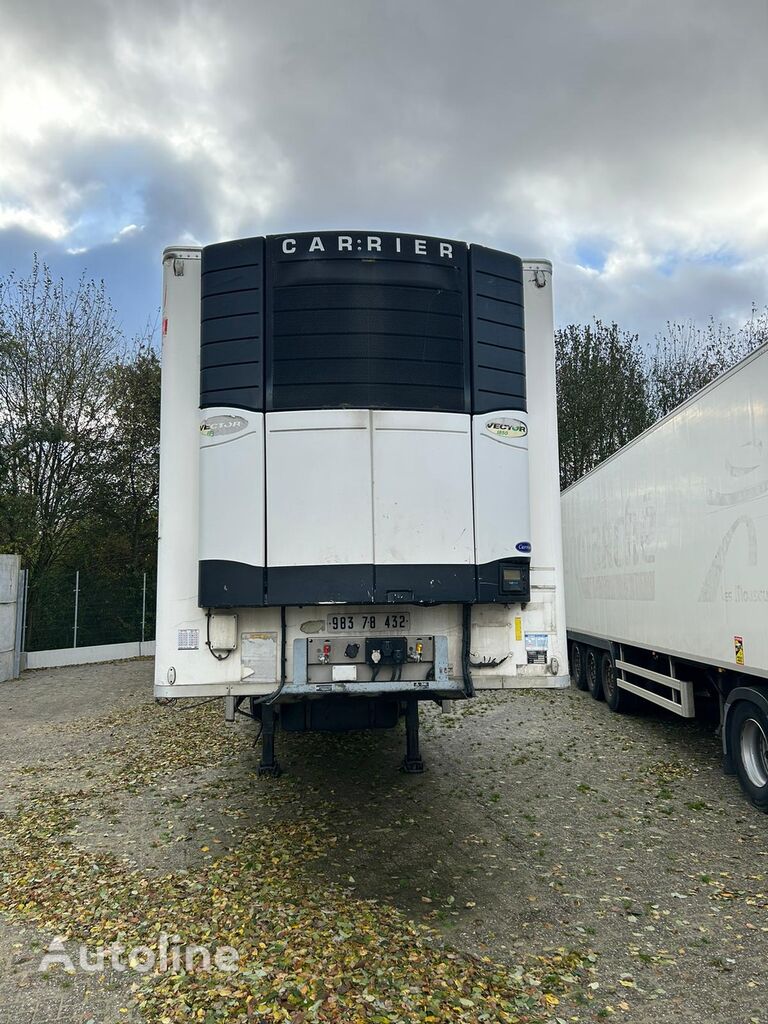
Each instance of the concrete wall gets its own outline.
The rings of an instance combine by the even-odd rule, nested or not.
[[[142,642],[134,642],[30,652],[23,656],[25,660],[24,668],[28,670],[107,662],[146,656],[155,656],[155,641]]]
[[[13,678],[15,674],[15,651],[17,606],[20,560],[18,555],[0,555],[0,682]]]

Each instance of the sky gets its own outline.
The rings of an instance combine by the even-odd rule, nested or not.
[[[162,248],[169,245],[314,229],[394,230],[467,240],[554,262],[557,321],[615,320],[647,341],[670,319],[721,319],[738,325],[768,300],[768,0],[299,0],[111,2],[0,0],[0,276],[28,270],[35,251],[72,284],[81,273],[104,281],[128,336],[155,317],[159,303]]]

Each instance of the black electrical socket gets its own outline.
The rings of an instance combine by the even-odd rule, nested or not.
[[[365,638],[365,660],[371,666],[401,664],[406,660],[407,652],[407,641],[405,637],[386,637],[382,638]],[[374,651],[380,652],[380,659],[374,660],[372,656]]]

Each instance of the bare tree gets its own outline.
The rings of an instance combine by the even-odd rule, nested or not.
[[[8,534],[21,526],[18,516],[27,517],[19,542],[27,548],[22,553],[34,579],[57,559],[70,534],[86,513],[92,478],[98,472],[110,433],[110,367],[123,342],[113,309],[102,284],[82,278],[73,290],[53,278],[47,266],[35,260],[26,278],[12,274],[0,283],[0,479],[1,508],[15,519],[1,524],[0,542],[8,543]]]
[[[739,330],[712,317],[702,328],[692,320],[667,322],[665,331],[656,336],[656,346],[651,356],[648,371],[649,395],[654,418],[664,416],[735,364],[768,339],[768,309],[760,313],[754,307],[750,318]]]

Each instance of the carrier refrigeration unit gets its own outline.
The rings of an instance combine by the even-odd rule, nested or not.
[[[706,713],[720,721],[726,771],[735,772],[749,799],[768,812],[768,344],[704,389],[562,493],[570,664],[575,685],[606,701],[612,711],[622,712],[644,699],[687,719]]]
[[[406,769],[419,771],[418,701],[468,698],[480,687],[563,686],[567,681],[558,486],[551,266],[464,242],[391,233],[323,232],[248,238],[199,248],[177,246],[163,252],[164,273],[158,596],[155,692],[159,698],[224,696],[229,719],[241,710],[262,721],[262,772],[277,772],[274,737],[276,730],[387,728],[406,717]]]

